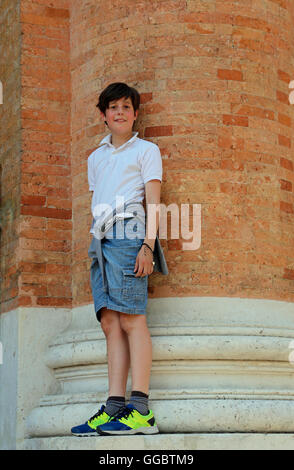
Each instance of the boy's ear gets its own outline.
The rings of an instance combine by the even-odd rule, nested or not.
[[[101,111],[100,112],[100,117],[103,122],[107,125],[106,117],[104,113]]]

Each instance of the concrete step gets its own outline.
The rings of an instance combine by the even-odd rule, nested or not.
[[[294,434],[285,433],[192,433],[190,434],[162,434],[151,436],[138,435],[132,436],[103,436],[79,437],[73,436],[34,438],[24,440],[23,448],[30,450],[128,450],[142,450],[146,451],[155,450],[233,450],[294,450]]]

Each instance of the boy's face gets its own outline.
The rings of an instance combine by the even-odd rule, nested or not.
[[[106,120],[109,128],[111,132],[120,135],[126,134],[132,132],[133,124],[138,114],[138,109],[135,113],[132,102],[130,98],[121,98],[121,99],[110,102],[105,115],[101,112],[101,116],[104,121]]]

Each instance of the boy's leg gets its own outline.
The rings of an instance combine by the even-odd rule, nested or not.
[[[152,362],[152,344],[149,330],[147,324],[145,315],[125,314],[120,312],[120,321],[121,327],[127,336],[129,346],[131,367],[132,383],[132,390],[143,392],[144,394],[148,395],[149,388],[150,374]]]
[[[159,432],[152,409],[149,411],[148,400],[148,395],[150,374],[152,361],[152,345],[150,335],[144,315],[125,314],[121,313],[120,320],[122,328],[127,334],[129,345],[132,375],[132,395],[129,403],[120,413],[115,416],[113,420],[97,427],[97,432],[102,435],[118,435],[141,434],[156,434]]]
[[[106,337],[107,349],[108,369],[109,391],[109,396],[121,397],[125,396],[128,373],[130,365],[130,359],[128,338],[126,332],[121,328],[120,319],[120,313],[116,311],[108,309],[105,307],[101,309],[101,327]]]
[[[120,326],[119,312],[113,311],[106,308],[101,308],[101,326],[106,336],[107,344],[108,367],[109,375],[109,395],[105,406],[103,405],[100,410],[85,423],[75,426],[71,430],[72,434],[78,436],[86,436],[95,435],[97,426],[104,424],[109,421],[110,417],[114,416],[117,412],[125,407],[125,394],[130,360],[129,357],[129,349],[127,336]]]

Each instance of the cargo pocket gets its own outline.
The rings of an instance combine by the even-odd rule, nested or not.
[[[135,277],[137,273],[132,270],[134,269],[123,269],[123,284],[122,295],[125,300],[134,301],[139,301],[144,302],[147,296],[148,279],[148,275],[143,277]]]

